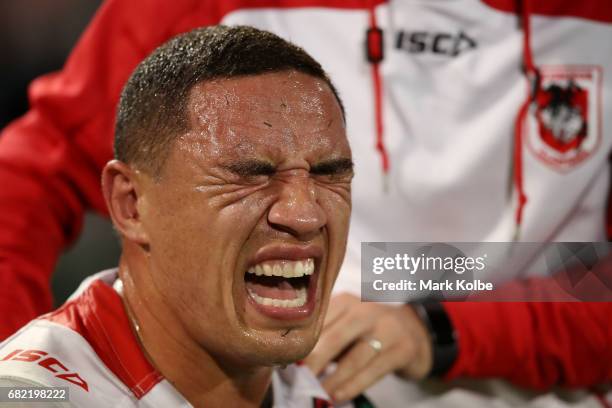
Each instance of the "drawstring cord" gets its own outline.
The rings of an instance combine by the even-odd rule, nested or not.
[[[540,86],[540,73],[533,61],[530,39],[531,35],[530,24],[530,0],[523,0],[520,12],[523,34],[523,69],[528,81],[528,96],[521,106],[515,122],[513,159],[514,163],[513,174],[514,183],[517,193],[517,206],[515,216],[515,230],[513,236],[513,242],[519,242],[524,212],[528,199],[524,186],[523,151],[523,147],[526,128],[526,120],[530,105],[534,102]],[[383,182],[383,191],[388,193],[388,175],[390,166],[388,154],[384,141],[383,110],[382,81],[380,73],[380,63],[383,59],[383,31],[378,27],[375,12],[374,0],[370,0],[369,9],[369,27],[366,33],[366,53],[367,59],[371,64],[372,81],[374,89],[376,145],[376,149],[381,157]]]
[[[538,91],[540,87],[540,73],[533,61],[530,39],[531,35],[530,28],[530,0],[522,0],[522,9],[520,10],[523,35],[523,69],[528,81],[528,96],[521,106],[515,123],[514,138],[514,150],[513,155],[514,163],[513,172],[514,182],[517,193],[517,206],[515,216],[515,230],[513,236],[513,241],[517,243],[520,239],[521,226],[523,218],[523,214],[528,200],[524,187],[523,151],[523,147],[526,128],[526,119],[531,105],[535,100]]]
[[[369,6],[369,27],[366,33],[366,53],[367,59],[371,64],[372,79],[374,90],[375,114],[376,148],[381,158],[382,164],[383,190],[387,194],[389,187],[388,183],[389,161],[387,150],[384,141],[383,112],[382,79],[380,73],[380,63],[383,59],[383,32],[377,25],[374,3],[372,0]]]

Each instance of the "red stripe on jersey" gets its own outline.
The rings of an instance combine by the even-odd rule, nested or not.
[[[158,383],[164,378],[155,369],[145,357],[133,332],[120,297],[115,290],[100,280],[96,280],[78,297],[66,303],[62,307],[42,318],[63,325],[77,332],[88,342],[105,365],[140,399]]]
[[[582,18],[600,22],[608,23],[612,22],[612,8],[610,5],[610,0],[591,0],[587,1],[567,0],[537,0],[530,3],[531,8],[530,13],[535,14],[549,16],[560,16]],[[502,11],[515,13],[517,10],[517,0],[481,0],[488,6]]]

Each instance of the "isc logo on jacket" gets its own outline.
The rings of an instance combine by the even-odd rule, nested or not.
[[[439,32],[417,31],[412,32],[400,30],[397,34],[395,40],[395,48],[413,54],[417,54],[429,52],[431,53],[455,57],[466,51],[477,48],[477,41],[462,31],[460,31],[456,34],[445,32]]]

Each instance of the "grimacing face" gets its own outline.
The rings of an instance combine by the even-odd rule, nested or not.
[[[353,175],[350,149],[340,108],[327,83],[308,75],[289,71],[204,82],[192,88],[187,101],[187,115],[192,129],[174,142],[159,179],[147,184],[143,193],[142,222],[150,241],[149,269],[163,306],[171,309],[193,339],[212,355],[243,365],[265,365],[290,363],[306,356],[314,346],[321,330],[332,287],[344,256],[351,208],[350,183]]]

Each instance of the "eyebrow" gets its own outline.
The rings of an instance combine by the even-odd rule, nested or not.
[[[325,175],[333,175],[351,173],[353,172],[353,168],[354,166],[352,160],[348,158],[337,158],[323,161],[313,165],[310,170],[310,174]]]
[[[226,169],[239,176],[244,177],[263,175],[270,175],[275,174],[276,170],[275,166],[268,162],[263,160],[253,159],[249,159],[245,160],[242,160],[223,166]]]

